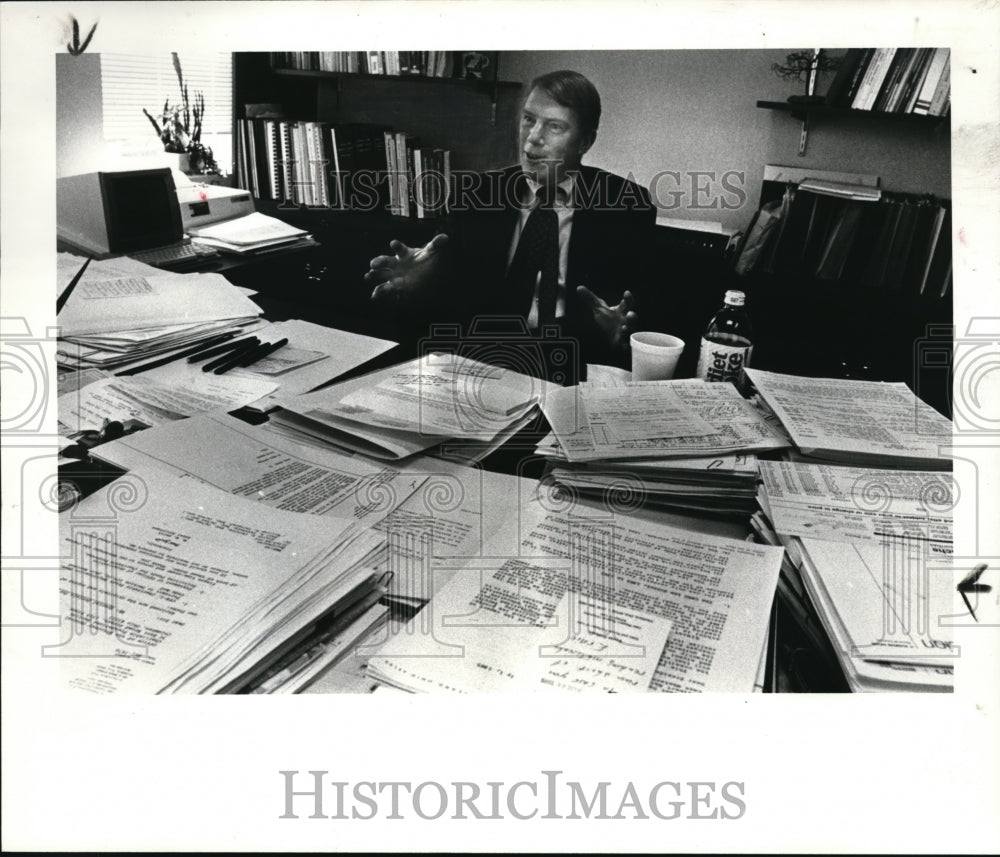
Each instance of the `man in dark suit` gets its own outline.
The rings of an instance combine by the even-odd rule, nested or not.
[[[465,321],[482,316],[520,316],[532,332],[558,325],[562,336],[575,339],[586,362],[627,364],[628,337],[636,322],[634,289],[650,279],[655,213],[648,192],[634,183],[605,171],[581,165],[581,159],[595,141],[601,110],[600,98],[592,82],[574,71],[555,71],[533,80],[519,116],[519,165],[480,176],[458,176],[450,215],[441,233],[421,248],[410,248],[397,241],[390,243],[391,254],[374,258],[366,278],[374,287],[372,300],[433,321]]]

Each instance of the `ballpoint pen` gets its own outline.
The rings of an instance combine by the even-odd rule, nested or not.
[[[74,290],[91,261],[91,257],[87,257],[81,268],[80,268],[64,291],[59,295],[56,301],[56,313],[59,313]]]
[[[256,337],[252,337],[244,342],[241,346],[224,354],[217,358],[206,363],[201,367],[203,372],[214,372],[217,374],[221,374],[234,366],[248,353],[257,349],[260,345],[260,340]]]
[[[216,374],[224,374],[233,368],[249,366],[286,344],[287,338],[274,343],[260,343],[251,349],[234,353],[233,359],[213,369]]]
[[[187,357],[187,362],[192,363],[198,362],[212,358],[239,348],[252,341],[260,341],[255,337],[248,337],[250,338],[234,340],[215,347],[210,347],[206,346]]]
[[[137,374],[172,362],[190,355],[202,349],[219,344],[233,337],[234,333],[230,332],[209,339],[189,348],[156,360],[116,372],[115,376],[124,376]]]
[[[279,349],[288,344],[288,338],[283,338],[272,343],[262,343],[259,348],[245,355],[238,365],[241,367],[246,367],[258,362]]]

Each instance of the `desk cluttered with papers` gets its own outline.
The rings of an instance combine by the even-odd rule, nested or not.
[[[803,378],[748,368],[742,385],[695,380],[631,381],[626,372],[593,366],[587,382],[563,388],[503,365],[440,349],[402,355],[394,342],[294,319],[267,321],[252,296],[218,274],[172,273],[120,257],[89,264],[59,315],[59,422],[62,435],[61,592],[66,645],[84,657],[63,659],[67,684],[94,693],[570,692],[949,691],[954,680],[948,630],[935,619],[955,612],[956,582],[941,571],[951,553],[954,492],[946,448],[952,424],[900,384]],[[57,269],[63,283],[79,271],[84,259],[63,252]]]

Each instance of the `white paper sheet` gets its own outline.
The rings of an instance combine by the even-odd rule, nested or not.
[[[760,461],[760,468],[769,516],[776,531],[782,534],[840,541],[875,543],[884,535],[937,541],[949,546],[952,541],[952,510],[955,500],[951,474],[938,472],[858,468],[776,461]]]
[[[83,279],[66,302],[58,317],[61,336],[68,338],[150,327],[256,317],[261,309],[219,274],[185,274],[165,273],[161,271],[154,275],[121,277],[110,280]]]
[[[621,387],[599,387],[592,390],[586,385],[560,389],[550,393],[543,402],[542,408],[567,459],[572,462],[608,459],[691,457],[784,448],[788,443],[781,433],[770,426],[754,408],[729,383],[707,383],[694,378],[680,381],[630,382]],[[692,416],[708,429],[677,436],[663,431],[663,425],[676,407],[670,403],[679,402],[683,412]],[[592,417],[589,400],[593,397],[603,398],[611,395],[624,397],[623,404],[633,396],[641,397],[644,408],[631,410],[625,405],[604,408]]]
[[[284,511],[362,519],[371,524],[381,520],[416,490],[426,477],[421,472],[405,473],[392,467],[330,449],[302,446],[261,427],[254,427],[224,413],[202,416],[136,433],[100,446],[95,452],[98,458],[129,470],[155,467],[211,485],[218,489]]]
[[[546,383],[529,376],[448,354],[430,355],[398,366],[391,374],[383,374],[374,385],[365,385],[355,389],[342,398],[335,412],[346,418],[396,430],[415,430],[443,436],[488,439],[494,436],[513,420],[521,416],[544,396]]]
[[[218,689],[371,577],[365,563],[382,540],[353,521],[316,518],[268,508],[171,475],[151,470],[126,476],[126,494],[135,501],[124,509],[113,499],[124,487],[118,481],[85,499],[73,513],[59,516],[64,558],[61,580],[63,638],[52,654],[58,654],[68,686],[95,693],[142,692]],[[108,519],[107,509],[120,509],[115,518]]]
[[[520,674],[524,691],[550,690],[555,691],[612,693],[646,692],[667,641],[671,625],[670,621],[647,612],[604,603],[578,592],[567,592],[553,615],[567,619],[563,625],[544,629],[537,644],[530,652]]]
[[[277,388],[273,382],[227,375],[201,374],[185,386],[168,386],[157,382],[145,374],[106,378],[59,397],[58,404],[59,423],[69,432],[100,428],[104,419],[114,420],[137,419],[151,426],[214,410],[231,410],[261,398]]]
[[[453,578],[424,611],[370,660],[370,670],[390,683],[410,689],[466,692],[512,690],[516,687],[507,652],[534,645],[537,627],[547,625],[567,592],[580,592],[609,606],[619,605],[670,620],[672,629],[650,685],[652,691],[753,691],[783,551],[776,548],[678,529],[630,516],[614,516],[576,506],[574,516],[546,510],[544,502],[522,509],[520,553],[512,555],[489,551],[481,558],[440,561],[456,569]]]
[[[893,383],[800,377],[748,369],[747,375],[787,429],[797,447],[804,454],[850,462],[921,467],[949,467],[951,459],[941,451],[952,443],[952,423],[920,400],[902,383]]]

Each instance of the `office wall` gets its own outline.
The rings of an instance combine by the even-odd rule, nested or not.
[[[103,152],[103,118],[100,55],[85,53],[78,56],[61,53],[56,55],[56,135],[57,177],[77,174],[95,169],[95,161]]]
[[[600,132],[586,162],[623,174],[632,173],[639,182],[655,190],[657,205],[667,214],[683,218],[718,220],[728,226],[745,227],[756,207],[764,163],[775,163],[855,171],[860,169],[880,175],[886,189],[950,196],[950,145],[945,124],[939,131],[919,123],[867,116],[814,119],[805,158],[797,155],[801,124],[787,114],[755,108],[757,99],[781,100],[801,90],[801,84],[785,82],[769,70],[772,63],[782,61],[788,51],[693,50],[689,51],[592,51],[504,52],[500,71],[502,78],[527,82],[537,74],[559,68],[575,68],[592,79],[601,93],[604,109]],[[103,142],[99,55],[57,55],[57,176],[98,168],[110,159]]]
[[[805,158],[797,155],[801,124],[788,114],[756,108],[757,99],[781,101],[803,90],[803,84],[784,81],[771,71],[772,63],[783,61],[789,50],[592,51],[504,52],[500,70],[501,77],[526,83],[539,73],[561,68],[577,69],[593,81],[602,95],[603,115],[598,139],[585,162],[633,177],[653,190],[658,207],[666,214],[683,218],[721,221],[724,225],[745,228],[756,207],[764,164],[770,163],[875,173],[887,189],[950,196],[950,145],[945,124],[943,133],[911,121],[867,116],[813,119]],[[743,198],[731,191],[737,176],[742,176]],[[680,181],[665,171],[681,172]],[[693,176],[694,171],[716,176]]]

